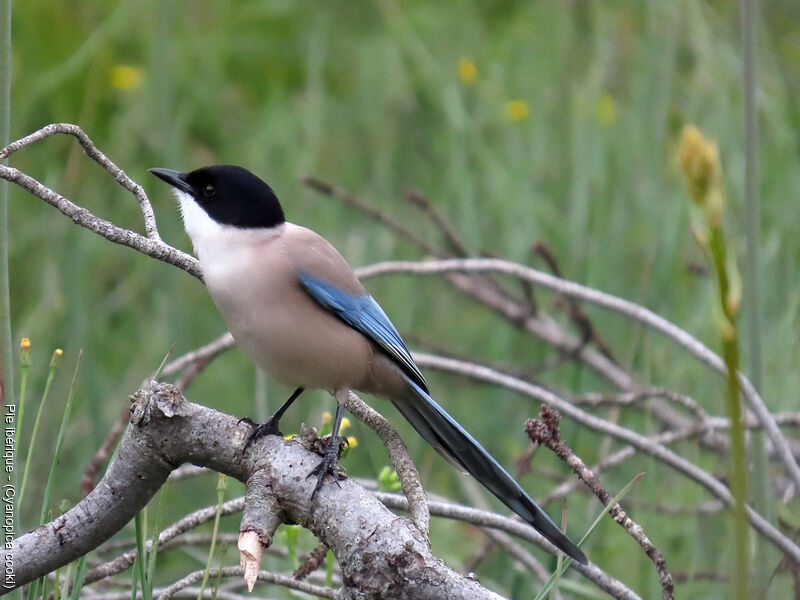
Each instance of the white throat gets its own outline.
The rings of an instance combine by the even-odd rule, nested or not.
[[[208,214],[194,199],[191,195],[175,188],[174,193],[179,203],[184,227],[191,240],[196,253],[202,264],[208,258],[209,254],[227,250],[234,250],[239,246],[260,242],[279,236],[285,228],[284,224],[269,228],[255,228],[249,229],[221,224],[215,221]]]

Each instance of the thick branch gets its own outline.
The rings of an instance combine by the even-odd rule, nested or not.
[[[186,401],[173,385],[155,384],[134,396],[132,420],[120,444],[118,456],[96,488],[69,512],[13,541],[4,566],[13,570],[16,586],[23,585],[87,553],[123,527],[150,500],[173,469],[185,462],[205,466],[246,482],[258,472],[287,521],[302,524],[334,551],[341,568],[345,586],[336,596],[340,598],[428,598],[499,599],[497,595],[453,571],[432,554],[426,540],[410,520],[394,515],[366,490],[350,479],[324,486],[311,501],[315,480],[306,477],[321,458],[305,449],[298,441],[267,435],[243,453],[244,440],[250,428],[233,417]]]

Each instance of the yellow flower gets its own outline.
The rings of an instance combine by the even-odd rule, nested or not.
[[[63,349],[57,348],[53,353],[50,363],[49,368],[53,369],[57,368],[59,365],[63,356]]]
[[[476,80],[478,73],[476,64],[470,58],[461,58],[457,68],[459,79],[463,82],[468,84],[473,82]]]
[[[721,174],[719,152],[716,143],[706,138],[700,130],[693,125],[688,125],[683,128],[678,155],[680,163],[687,181],[687,186],[696,204],[703,209],[709,224],[716,227],[721,221],[725,206],[725,200]]]
[[[595,116],[597,120],[601,125],[606,126],[612,125],[617,120],[617,110],[615,101],[613,96],[606,91],[599,96],[595,105]]]
[[[20,344],[20,365],[25,368],[29,367],[31,363],[31,350],[30,352],[31,344],[30,339],[26,337],[22,337]]]
[[[358,443],[356,437],[352,436],[348,436],[347,439],[348,445],[351,449],[357,447]]]
[[[683,128],[678,155],[690,191],[695,201],[699,204],[703,204],[708,194],[710,188],[715,182],[718,176],[719,164],[718,150],[715,144],[706,138],[698,128],[693,125],[688,125]]]
[[[529,113],[529,107],[527,102],[522,99],[513,99],[505,104],[504,110],[505,116],[511,121],[517,122],[525,119]]]
[[[351,422],[350,421],[347,417],[343,417],[341,421],[340,430],[341,431],[351,426]]]
[[[141,84],[143,77],[143,72],[141,68],[132,65],[118,64],[111,69],[109,76],[109,81],[113,87],[122,90],[128,90],[136,88]]]

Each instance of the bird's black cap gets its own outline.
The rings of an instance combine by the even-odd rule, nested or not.
[[[150,168],[150,172],[179,190],[188,194],[200,205],[213,220],[221,224],[244,228],[270,228],[285,222],[284,214],[279,201],[271,187],[253,173],[243,167],[232,165],[214,165],[205,167],[186,173],[164,168]]]

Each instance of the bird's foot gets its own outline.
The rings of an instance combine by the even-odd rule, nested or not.
[[[323,485],[327,475],[330,475],[339,487],[339,481],[346,477],[343,469],[338,464],[339,456],[344,445],[347,444],[347,439],[340,436],[335,437],[331,436],[328,440],[322,460],[307,476],[308,479],[316,475],[318,479],[311,497],[312,500]]]
[[[239,423],[245,422],[252,427],[252,428],[244,444],[243,450],[247,450],[252,443],[267,435],[277,435],[283,437],[283,435],[278,427],[279,423],[277,419],[270,417],[264,424],[257,424],[247,417],[239,419]]]

